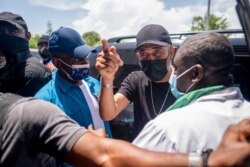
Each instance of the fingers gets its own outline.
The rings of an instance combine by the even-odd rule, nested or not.
[[[120,67],[119,66],[116,61],[114,61],[111,59],[104,56],[103,58],[100,52],[100,56],[99,54],[96,60],[96,66],[97,70],[99,69],[110,68],[116,70]]]
[[[119,54],[117,52],[115,47],[113,46],[109,47],[109,45],[106,39],[102,39],[101,41],[103,50],[99,55],[98,53],[98,57],[103,57],[104,59],[108,59],[112,61],[120,66],[124,65],[123,64],[123,62],[120,58]]]
[[[89,131],[94,130],[93,125],[91,123],[88,127],[88,130],[91,130]]]
[[[229,144],[233,142],[248,142],[248,140],[250,136],[250,119],[245,119],[243,120],[237,124],[233,125],[230,125],[226,130],[224,134],[222,139],[221,144],[225,144],[223,145]]]
[[[237,124],[231,125],[227,128],[225,132],[218,148],[213,151],[208,160],[209,166],[241,166],[245,164],[249,165],[250,147],[250,145],[247,139],[250,135],[250,119],[245,119],[243,120]]]
[[[109,57],[109,45],[107,40],[106,39],[102,39],[101,41],[103,50],[104,56]]]
[[[103,128],[98,129],[96,130],[94,129],[92,124],[91,123],[88,127],[88,130],[97,135],[101,137],[108,137],[108,136]]]
[[[242,141],[249,142],[250,136],[250,119],[245,119],[243,120],[239,123],[238,123],[237,127],[238,125],[239,133],[238,131],[239,135],[238,133],[239,137],[239,140]]]
[[[101,137],[108,137],[108,136],[103,128],[101,128],[96,130],[95,129],[95,134]]]
[[[107,40],[106,39],[102,39],[101,41],[103,50],[97,55],[96,62],[95,66],[98,72],[99,72],[103,79],[110,82],[113,79],[116,72],[116,71],[120,68],[118,67],[123,65],[123,61],[121,60],[119,55],[116,50],[115,46],[112,46],[110,47]]]

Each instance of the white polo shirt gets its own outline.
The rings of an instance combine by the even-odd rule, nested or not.
[[[226,128],[231,124],[237,123],[245,118],[250,118],[250,103],[245,100],[244,99],[238,87],[231,87],[208,94],[201,97],[184,107],[166,112],[163,113],[147,124],[133,142],[136,145],[150,150],[166,152],[189,152],[198,151],[207,148],[216,148],[218,145]]]

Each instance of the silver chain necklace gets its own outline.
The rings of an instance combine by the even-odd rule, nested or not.
[[[170,85],[169,87],[166,95],[162,105],[158,113],[156,112],[154,104],[153,95],[152,87],[152,83],[150,80],[150,85],[151,99],[153,109],[155,116],[159,115],[161,113],[167,98],[168,98],[169,91],[170,89]]]

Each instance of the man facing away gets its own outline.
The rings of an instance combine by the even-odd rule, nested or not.
[[[218,145],[226,128],[229,124],[236,123],[245,118],[250,118],[250,103],[244,99],[239,88],[233,86],[233,77],[231,73],[234,63],[234,54],[233,49],[229,41],[222,35],[210,32],[198,34],[188,37],[181,45],[176,54],[173,60],[173,70],[169,81],[172,93],[178,98],[175,103],[171,106],[163,113],[146,125],[142,131],[133,142],[136,145],[152,150],[170,152],[190,152],[207,148],[216,148]]]
[[[0,92],[10,92],[18,94],[24,96],[34,96],[36,92],[48,82],[51,78],[51,72],[45,68],[45,66],[36,58],[32,56],[29,50],[29,44],[28,42],[31,36],[26,23],[20,15],[9,12],[2,12],[0,15],[0,57],[5,57],[5,65],[1,66],[0,73]]]
[[[122,66],[122,61],[118,57],[115,49],[112,45],[109,49],[106,40],[103,41],[104,52],[99,53],[96,62],[96,67],[101,76],[101,92],[99,102],[101,117],[105,120],[113,120],[129,103],[133,103],[134,111],[134,137],[139,133],[146,123],[164,111],[175,101],[175,97],[172,95],[168,81],[171,73],[171,69],[170,66],[172,58],[174,54],[174,50],[168,31],[160,25],[150,24],[142,28],[138,33],[136,39],[136,49],[135,51],[141,67],[142,71],[136,71],[131,73],[124,79],[118,92],[114,96],[112,87],[114,76],[120,64]]]
[[[53,75],[52,80],[43,87],[35,96],[35,97],[51,102],[55,104],[62,109],[65,113],[82,126],[87,127],[91,124],[93,125],[95,129],[102,128],[106,129],[106,132],[111,136],[110,128],[109,127],[109,123],[102,120],[99,115],[99,109],[98,105],[97,98],[99,94],[100,85],[99,81],[89,76],[89,65],[87,59],[88,54],[94,50],[94,49],[85,44],[85,43],[78,32],[71,28],[66,27],[62,27],[57,30],[53,32],[49,40],[49,50],[51,54],[53,63],[58,70]]]

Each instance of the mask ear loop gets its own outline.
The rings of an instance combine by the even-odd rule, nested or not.
[[[63,61],[59,58],[57,59],[65,65],[72,69],[72,67]]]
[[[70,80],[75,81],[68,73],[69,72],[67,72],[62,68],[59,69],[62,70]],[[57,59],[65,65],[72,69],[73,68],[66,63],[60,59],[59,58]]]
[[[178,76],[177,75],[177,79],[178,79],[187,73],[191,70],[192,70],[194,66],[191,67]]]
[[[187,92],[197,83],[193,82],[195,83],[191,84],[185,92],[185,93],[189,93]]]
[[[196,66],[193,66],[191,67],[187,70],[178,76],[177,79],[178,79],[187,73],[195,67]],[[197,83],[193,83],[193,84],[191,84],[185,92],[186,94],[194,85],[195,84]]]
[[[64,69],[61,69],[66,75],[70,80],[75,81]]]

